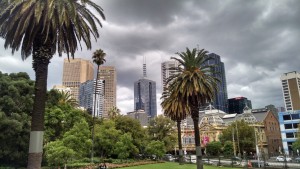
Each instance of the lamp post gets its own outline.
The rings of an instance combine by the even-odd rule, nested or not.
[[[258,162],[258,167],[260,167],[260,163],[259,150],[257,142],[257,136],[256,131],[254,126],[255,141],[256,149],[257,158]]]

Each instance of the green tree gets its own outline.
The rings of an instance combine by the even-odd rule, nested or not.
[[[0,136],[0,164],[5,165],[12,165],[15,167],[22,167],[26,165],[26,159],[28,152],[30,125],[30,113],[32,110],[33,99],[34,83],[29,77],[28,74],[23,72],[7,74],[0,71]]]
[[[114,152],[115,153],[117,154],[119,159],[125,159],[129,157],[131,154],[131,158],[132,157],[137,154],[138,154],[138,150],[134,144],[132,143],[133,139],[130,133],[124,133],[120,138],[120,139],[116,144]]]
[[[113,120],[117,118],[117,116],[121,115],[120,114],[120,109],[116,108],[118,107],[113,106],[108,112],[108,117]]]
[[[101,125],[97,124],[95,126],[95,151],[96,155],[98,155],[102,157],[106,157],[110,156],[114,153],[113,150],[114,150],[116,145],[115,141],[118,140],[120,140],[121,135],[121,131],[116,129],[115,124],[115,122],[110,120],[104,120],[102,124]]]
[[[159,159],[164,155],[166,151],[165,147],[164,142],[160,141],[153,141],[155,140],[151,141],[146,147],[146,150],[145,150],[147,154],[152,155],[154,155]]]
[[[300,139],[299,138],[292,144],[292,148],[295,153],[297,153],[297,150],[300,151]]]
[[[49,166],[59,166],[63,164],[65,165],[65,169],[66,167],[67,162],[72,159],[75,155],[76,154],[74,150],[65,146],[62,141],[59,140],[48,143],[45,147],[46,152],[45,155]]]
[[[209,143],[206,145],[206,153],[208,153],[210,155],[215,156],[220,155],[220,154],[222,150],[222,146],[221,142],[217,141],[213,141]]]
[[[233,154],[234,150],[233,147],[233,143],[230,141],[225,141],[223,148],[223,152],[224,156],[231,157],[229,156],[233,156],[234,152]]]
[[[98,39],[99,35],[97,25],[102,26],[97,14],[104,19],[104,16],[102,8],[90,0],[78,1],[80,0],[22,0],[12,0],[2,6],[2,11],[0,15],[0,36],[5,39],[4,48],[12,48],[12,54],[21,48],[21,56],[23,60],[32,55],[33,64],[33,68],[35,72],[35,96],[32,114],[30,141],[28,161],[28,168],[37,169],[41,168],[43,140],[45,103],[46,99],[47,84],[48,66],[53,55],[57,52],[60,57],[64,51],[74,59],[74,54],[78,47],[78,42],[82,41],[86,44],[87,49],[91,49],[91,35]],[[91,8],[96,10],[91,12]]]
[[[84,119],[79,120],[81,121],[76,122],[74,126],[68,131],[64,134],[62,141],[65,146],[75,151],[75,157],[78,158],[87,157],[90,151],[91,145],[91,135],[88,124]]]
[[[205,65],[205,61],[213,59],[207,55],[208,52],[203,49],[198,51],[195,47],[192,51],[187,48],[186,52],[176,53],[180,57],[178,58],[173,57],[171,58],[179,62],[178,70],[179,73],[171,76],[170,80],[174,81],[173,87],[173,91],[176,92],[174,96],[181,96],[183,101],[189,106],[194,125],[195,142],[197,159],[197,169],[203,169],[202,155],[201,150],[200,143],[199,120],[199,111],[200,107],[206,105],[207,102],[211,102],[217,89],[218,79],[214,77],[213,67],[209,65]]]
[[[125,116],[120,116],[117,116],[115,120],[115,128],[121,132],[121,134],[130,133],[133,139],[133,143],[139,150],[139,152],[143,153],[146,145],[147,145],[148,141],[148,139],[146,129],[143,128],[138,120],[130,118],[131,117]]]
[[[148,128],[148,132],[151,140],[161,141],[164,142],[165,147],[167,151],[172,151],[177,143],[176,142],[176,134],[174,129],[175,127],[175,123],[169,118],[162,115],[160,115],[150,120]]]
[[[172,92],[172,86],[169,86],[169,88],[166,88],[163,93],[162,98],[163,100],[161,104],[162,108],[164,111],[164,115],[171,118],[171,119],[177,123],[177,134],[179,150],[179,164],[183,164],[183,152],[182,147],[181,128],[181,121],[184,120],[189,112],[189,109],[185,103],[179,99],[182,97],[178,96],[173,95],[177,92]]]
[[[238,139],[235,140],[239,140],[237,144],[237,146],[238,148],[239,146],[241,154],[243,151],[250,152],[254,152],[255,150],[255,139],[254,128],[247,123],[243,120],[239,120],[239,121],[234,122],[230,125],[224,130],[223,130],[222,134],[220,138],[221,142],[225,143],[225,141],[232,141],[232,132],[233,130],[236,131],[238,130],[238,132],[234,132],[234,137]]]
[[[78,105],[78,101],[77,103],[76,99],[74,99],[70,93],[71,92],[59,91],[58,90],[59,94],[59,98],[58,103],[62,105],[69,105],[73,107],[79,106]]]

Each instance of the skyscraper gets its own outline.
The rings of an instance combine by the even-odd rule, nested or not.
[[[143,77],[144,78],[140,79],[134,83],[134,105],[135,111],[142,110],[144,110],[147,114],[149,116],[152,118],[156,117],[157,113],[156,94],[156,82],[152,81],[153,80],[146,79],[146,65],[144,62],[143,67]]]
[[[161,68],[162,88],[163,90],[166,86],[167,88],[166,84],[167,80],[170,76],[175,75],[177,71],[175,69],[171,69],[177,67],[178,67],[178,62],[174,60],[169,60],[171,61],[166,61],[162,63],[161,64]]]
[[[100,66],[99,73],[99,79],[104,81],[104,105],[103,109],[104,109],[102,116],[102,117],[107,118],[108,116],[108,112],[112,107],[116,107],[116,89],[117,77],[115,67],[111,66]]]
[[[62,85],[70,88],[72,92],[71,93],[75,100],[79,101],[79,90],[80,84],[85,82],[89,80],[93,80],[94,78],[94,66],[91,61],[82,59],[80,58],[75,58],[77,59],[73,59],[67,60],[69,59],[64,59],[63,72]]]
[[[300,75],[298,72],[294,71],[292,72],[284,73],[281,77],[282,86],[283,94],[284,99],[285,107],[287,111],[292,110],[300,110]]]
[[[248,107],[248,108],[252,109],[252,105],[251,100],[249,100],[245,97],[238,97],[234,98],[228,99],[228,113],[232,114],[236,113],[238,114],[242,114],[244,111],[244,109],[247,105]]]
[[[96,80],[90,80],[85,82],[80,85],[79,94],[79,103],[80,107],[83,107],[90,113],[94,116],[97,117],[102,117],[103,109],[104,97],[103,82],[102,80],[98,80],[97,88],[96,93],[96,97],[95,96],[95,92]],[[95,111],[94,113],[94,103],[96,103]],[[95,101],[96,98],[96,102]]]
[[[215,65],[215,67],[213,67],[213,71],[216,72],[214,75],[216,77],[221,81],[218,84],[218,91],[215,92],[215,97],[213,102],[211,103],[216,109],[221,110],[225,112],[228,112],[228,102],[227,85],[225,71],[225,67],[223,62],[221,60],[219,55],[212,53],[207,56],[214,58],[205,62],[205,65]]]

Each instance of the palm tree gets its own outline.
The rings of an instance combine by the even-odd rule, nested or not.
[[[197,162],[197,169],[203,169],[202,155],[200,142],[199,123],[199,111],[200,107],[213,100],[215,91],[217,90],[217,85],[218,79],[213,76],[212,67],[214,66],[205,65],[205,61],[213,59],[207,55],[208,52],[203,49],[199,51],[195,48],[191,51],[187,47],[186,52],[176,53],[180,58],[170,57],[179,62],[178,70],[180,72],[169,79],[175,82],[173,82],[172,92],[174,92],[174,96],[179,96],[181,97],[180,101],[188,105],[194,125],[195,144],[196,148]]]
[[[43,142],[45,105],[47,86],[48,66],[52,57],[57,52],[60,57],[64,51],[69,56],[74,58],[74,54],[78,47],[78,42],[83,41],[88,49],[91,49],[91,35],[96,39],[99,37],[98,26],[103,27],[98,15],[103,19],[105,19],[102,8],[90,0],[13,0],[7,1],[6,7],[1,7],[2,11],[0,14],[0,37],[5,39],[4,48],[11,48],[13,53],[21,48],[21,56],[23,60],[27,59],[32,54],[33,68],[35,72],[35,96],[32,115],[29,152],[27,168],[37,169],[41,168]],[[93,12],[89,9],[96,9]]]
[[[105,58],[106,54],[103,50],[99,49],[94,52],[92,57],[93,61],[97,66],[96,84],[95,86],[94,93],[94,98],[93,113],[92,136],[92,147],[91,156],[91,160],[93,163],[94,151],[94,125],[96,109],[97,101],[96,97],[97,93],[98,85],[99,75],[99,71],[100,65],[104,64],[104,62],[106,62]]]
[[[118,107],[113,106],[108,112],[108,114],[109,118],[113,120],[117,118],[116,117],[120,115],[120,109],[116,108]]]
[[[177,123],[178,136],[179,156],[179,164],[183,164],[183,152],[182,148],[181,129],[181,121],[184,120],[189,113],[189,109],[185,102],[181,100],[179,100],[183,98],[179,95],[175,95],[175,92],[172,92],[172,85],[169,85],[164,91],[162,95],[162,98],[163,100],[161,104],[165,116],[169,117],[174,121]]]
[[[58,103],[62,105],[66,105],[66,104],[71,106],[74,107],[78,106],[78,101],[77,103],[76,99],[73,98],[69,91],[65,92],[66,91],[61,91],[57,92],[59,93]]]

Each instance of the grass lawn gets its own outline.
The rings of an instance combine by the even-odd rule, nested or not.
[[[171,162],[168,162],[164,163],[151,164],[143,165],[130,167],[126,167],[120,169],[196,169],[196,164],[188,164],[180,165],[177,163]],[[204,169],[220,169],[220,167],[214,166],[204,165]],[[240,168],[233,168],[221,167],[221,169],[242,169]]]

